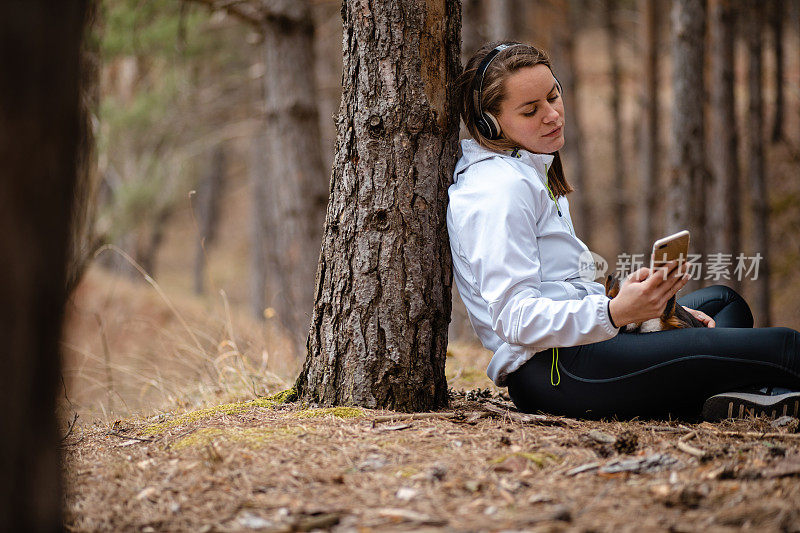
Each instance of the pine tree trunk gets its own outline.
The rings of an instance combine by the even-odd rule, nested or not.
[[[344,46],[343,94],[338,123],[337,150],[315,292],[315,303],[306,362],[296,385],[301,396],[324,405],[349,404],[406,411],[432,410],[447,404],[447,385],[444,375],[448,323],[450,316],[452,268],[445,222],[447,195],[456,156],[458,114],[452,86],[460,71],[459,56],[460,4],[459,0],[410,0],[371,2],[346,0],[343,7]]]
[[[704,44],[705,10],[704,0],[676,0],[673,4],[672,14],[673,48],[673,111],[671,133],[670,177],[667,194],[667,220],[666,229],[670,233],[687,228],[691,231],[691,253],[700,254],[705,261],[704,235],[705,219],[705,181],[707,172],[704,154]],[[683,290],[687,293],[700,287],[700,281],[690,281]]]
[[[93,114],[98,110],[100,95],[100,56],[99,43],[94,40],[84,40],[81,56],[81,121],[80,142],[77,178],[75,186],[75,204],[72,212],[71,233],[68,246],[67,277],[67,292],[71,293],[80,281],[99,244],[94,225],[97,208],[97,193],[99,182],[99,175],[96,163],[96,153],[93,126]],[[90,1],[87,7],[85,28],[90,28],[96,25],[98,14],[97,5]]]
[[[283,0],[264,4],[263,36],[265,108],[263,158],[263,204],[253,206],[262,211],[265,240],[253,246],[264,246],[266,251],[262,256],[268,258],[267,268],[262,270],[266,275],[267,305],[273,307],[290,338],[294,340],[298,355],[303,354],[313,303],[314,277],[319,254],[328,186],[322,163],[313,50],[313,27],[307,3]]]
[[[623,128],[621,116],[621,99],[622,87],[620,71],[620,63],[618,51],[618,31],[615,19],[617,15],[617,0],[606,0],[604,9],[606,33],[607,33],[610,70],[610,105],[612,117],[611,125],[612,129],[611,141],[612,143],[615,211],[618,246],[618,250],[623,253],[635,253],[631,246],[630,225],[628,218],[628,203],[627,199],[628,189],[625,183],[625,176],[622,134]]]
[[[757,327],[766,327],[771,324],[769,283],[770,279],[769,266],[769,216],[764,164],[764,147],[763,134],[764,130],[762,85],[763,81],[762,40],[763,19],[761,2],[750,0],[747,16],[746,28],[748,56],[748,102],[746,147],[751,208],[753,224],[751,235],[750,249],[753,255],[761,254],[758,272],[758,278],[754,280],[755,293],[752,299],[753,312]]]
[[[586,171],[584,152],[583,134],[581,123],[582,110],[578,96],[579,84],[575,54],[575,42],[574,37],[580,28],[580,15],[585,5],[582,0],[570,0],[562,5],[566,30],[554,43],[554,50],[559,58],[555,71],[563,90],[562,95],[566,112],[565,143],[563,150],[568,179],[575,189],[570,199],[570,207],[574,219],[576,235],[591,248],[593,244],[594,213],[587,189]]]
[[[0,444],[0,531],[62,531],[62,502],[55,406],[60,370],[60,339],[66,293],[68,249],[79,158],[81,123],[79,98],[81,42],[87,3],[28,0],[7,6],[0,21],[0,71],[5,79],[0,85],[0,229],[0,328],[3,358],[0,379],[0,426],[3,435]]]
[[[641,131],[640,135],[641,147],[641,177],[639,209],[638,215],[640,232],[637,239],[637,252],[649,250],[655,240],[658,229],[656,221],[659,175],[659,162],[661,154],[659,139],[658,71],[659,67],[659,22],[663,7],[661,0],[640,0],[639,9],[641,16],[643,66],[642,64],[641,107]]]
[[[486,17],[489,39],[493,41],[501,40],[514,39],[513,30],[513,19],[516,15],[514,12],[513,0],[485,0]]]
[[[770,7],[770,25],[772,30],[774,50],[774,58],[775,62],[774,71],[774,109],[771,139],[773,143],[780,141],[783,136],[784,94],[784,89],[783,80],[784,76],[783,53],[783,19],[785,12],[783,0],[772,0]]]
[[[217,229],[224,176],[226,171],[226,159],[223,145],[217,145],[209,158],[208,166],[203,172],[197,191],[194,208],[198,231],[198,237],[195,256],[194,269],[194,292],[199,295],[204,293],[204,282],[206,267],[207,250],[215,238]]]
[[[465,64],[475,51],[487,41],[486,34],[486,6],[483,0],[463,0],[462,50],[462,63]]]
[[[741,249],[741,189],[739,184],[738,137],[736,126],[734,87],[735,76],[734,67],[734,53],[736,18],[735,0],[711,0],[709,6],[709,22],[711,57],[710,97],[711,101],[709,146],[711,175],[710,198],[717,200],[708,203],[708,225],[706,233],[709,252],[730,254],[733,262]],[[740,291],[741,285],[734,274],[731,279],[718,281]]]

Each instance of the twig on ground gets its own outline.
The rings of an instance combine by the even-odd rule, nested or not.
[[[692,439],[696,437],[697,435],[697,431],[695,430],[680,437],[679,440],[680,441],[684,442]]]
[[[704,459],[708,456],[704,451],[694,447],[681,440],[674,444],[678,449],[686,453],[696,457],[700,459]]]
[[[75,412],[72,421],[69,423],[68,428],[66,434],[62,437],[61,437],[60,441],[63,442],[70,436],[73,431],[74,428],[77,420],[79,416],[77,412]]]
[[[591,471],[598,469],[600,466],[600,462],[591,462],[571,469],[563,473],[567,476],[574,476],[580,473]]]
[[[155,439],[137,437],[123,434],[112,430],[106,431],[106,435],[117,436],[115,437],[145,442],[153,442]]]
[[[436,418],[447,419],[456,417],[458,414],[454,412],[432,412],[430,413],[397,414],[393,415],[379,416],[373,419],[373,423],[379,423],[393,421],[408,420],[425,419]]]
[[[661,426],[647,425],[642,429],[653,431],[664,432],[683,433],[687,433],[691,431],[690,429],[685,429],[668,426]]]
[[[789,433],[767,432],[745,431],[725,431],[719,430],[715,431],[707,430],[701,430],[722,436],[745,438],[768,439],[777,439],[800,440],[800,433]]]
[[[481,405],[486,411],[506,417],[513,421],[523,423],[533,423],[542,425],[565,426],[570,426],[570,424],[564,420],[544,415],[528,414],[509,411],[505,408],[499,407],[491,403],[486,403]]]

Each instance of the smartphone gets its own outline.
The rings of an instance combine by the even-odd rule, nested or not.
[[[689,248],[690,234],[688,230],[683,230],[672,235],[659,239],[654,243],[652,251],[650,269],[658,268],[663,266],[670,261],[676,260],[680,263],[688,261],[688,252]]]

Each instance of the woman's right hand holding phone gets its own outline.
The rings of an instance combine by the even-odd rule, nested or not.
[[[627,277],[621,284],[619,293],[609,302],[609,312],[614,323],[618,328],[627,324],[659,317],[663,312],[669,299],[689,281],[688,263],[673,260],[652,270],[646,267],[640,268]]]

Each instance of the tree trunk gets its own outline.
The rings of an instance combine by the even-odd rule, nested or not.
[[[705,189],[706,167],[704,155],[704,44],[705,6],[703,0],[676,0],[673,4],[672,14],[673,48],[673,111],[671,133],[670,179],[667,194],[667,220],[666,229],[670,233],[686,228],[690,229],[692,242],[690,253],[701,254],[701,259],[705,259],[704,235],[705,221]],[[687,293],[700,287],[700,283],[692,280],[684,288]]]
[[[513,0],[485,0],[485,9],[488,34],[490,40],[495,41],[500,40],[515,39],[513,28],[513,20],[517,15],[514,11]]]
[[[656,238],[658,229],[656,220],[659,179],[659,162],[661,154],[659,139],[658,71],[659,67],[659,23],[663,9],[661,0],[639,0],[639,10],[642,16],[641,24],[642,34],[641,38],[643,63],[642,67],[641,104],[641,131],[640,135],[641,147],[641,177],[639,209],[640,231],[637,241],[637,252],[649,250]]]
[[[628,216],[627,188],[625,182],[625,173],[622,134],[623,128],[620,105],[622,88],[618,50],[618,31],[616,23],[617,0],[606,0],[604,12],[607,37],[610,69],[610,105],[612,117],[611,125],[612,129],[611,141],[612,143],[615,209],[618,246],[618,250],[623,253],[635,253],[631,246],[630,227]]]
[[[96,235],[94,225],[97,208],[97,192],[99,183],[93,127],[93,116],[99,105],[100,91],[99,73],[100,69],[100,56],[99,43],[93,39],[86,39],[83,43],[81,58],[81,95],[80,102],[81,108],[80,139],[81,145],[78,151],[78,167],[74,198],[75,204],[72,212],[71,233],[68,244],[67,275],[67,292],[70,293],[76,287],[99,245],[99,240]],[[95,25],[99,10],[92,1],[87,6],[85,26],[87,30]]]
[[[264,204],[253,206],[262,211],[265,240],[253,246],[265,246],[268,266],[265,270],[266,276],[267,304],[275,309],[278,317],[296,346],[298,356],[303,352],[313,304],[313,288],[316,265],[318,260],[327,194],[327,182],[322,164],[313,49],[313,28],[307,3],[283,0],[264,4],[263,44],[264,64],[265,118],[263,126],[265,143],[262,147],[264,160],[263,195]]]
[[[486,34],[486,3],[482,0],[463,0],[462,51],[462,63],[466,63],[476,50],[488,40]]]
[[[450,317],[452,268],[445,222],[447,192],[455,162],[458,125],[457,103],[451,88],[460,71],[459,58],[460,2],[456,0],[406,0],[365,3],[361,0],[346,0],[342,9],[344,24],[344,90],[339,114],[337,148],[321,255],[317,273],[314,312],[310,329],[307,360],[296,384],[301,396],[324,405],[350,404],[407,411],[431,410],[447,404],[447,385],[444,373],[448,323]]]
[[[706,234],[709,252],[729,254],[732,262],[741,250],[741,189],[739,184],[738,139],[736,124],[734,87],[735,76],[734,65],[734,54],[736,15],[735,0],[710,0],[709,23],[711,56],[711,82],[710,87],[711,109],[709,116],[710,141],[709,152],[711,156],[710,167],[711,173],[710,198],[717,200],[708,203],[708,224]],[[737,290],[741,290],[741,283],[732,274],[730,280],[718,280]]]
[[[587,189],[586,171],[584,152],[583,134],[580,120],[582,113],[578,96],[579,84],[575,54],[575,43],[574,36],[580,28],[580,14],[585,6],[583,0],[570,0],[561,6],[565,13],[560,26],[566,29],[554,43],[554,51],[558,56],[556,73],[563,90],[562,96],[566,112],[565,143],[563,152],[569,180],[576,190],[570,198],[570,206],[574,221],[576,234],[591,248],[593,244],[594,211]]]
[[[784,79],[783,50],[783,27],[782,23],[785,12],[783,0],[772,0],[770,7],[770,22],[774,43],[774,58],[775,62],[774,71],[774,109],[771,139],[773,143],[780,141],[783,136],[784,92],[783,77]]]
[[[204,283],[207,252],[207,248],[215,239],[219,216],[219,212],[226,167],[225,151],[222,145],[217,145],[210,158],[210,163],[204,171],[197,189],[195,207],[195,216],[198,229],[198,238],[194,266],[194,292],[199,295],[204,292]]]
[[[753,255],[760,254],[758,277],[754,280],[755,292],[752,302],[756,326],[765,327],[771,325],[769,283],[769,216],[764,164],[764,148],[763,135],[764,131],[762,89],[763,77],[762,46],[762,33],[763,25],[762,4],[755,0],[750,0],[746,25],[748,56],[748,102],[746,148],[751,207],[753,225],[751,233],[750,249]]]
[[[66,294],[68,245],[78,167],[81,127],[79,96],[81,43],[86,11],[85,1],[57,2],[30,0],[8,5],[0,22],[0,70],[5,80],[0,86],[0,186],[0,257],[0,336],[3,340],[2,376],[0,380],[0,424],[3,434],[0,445],[0,531],[60,531],[62,527],[62,503],[55,401],[60,371],[60,338]]]

